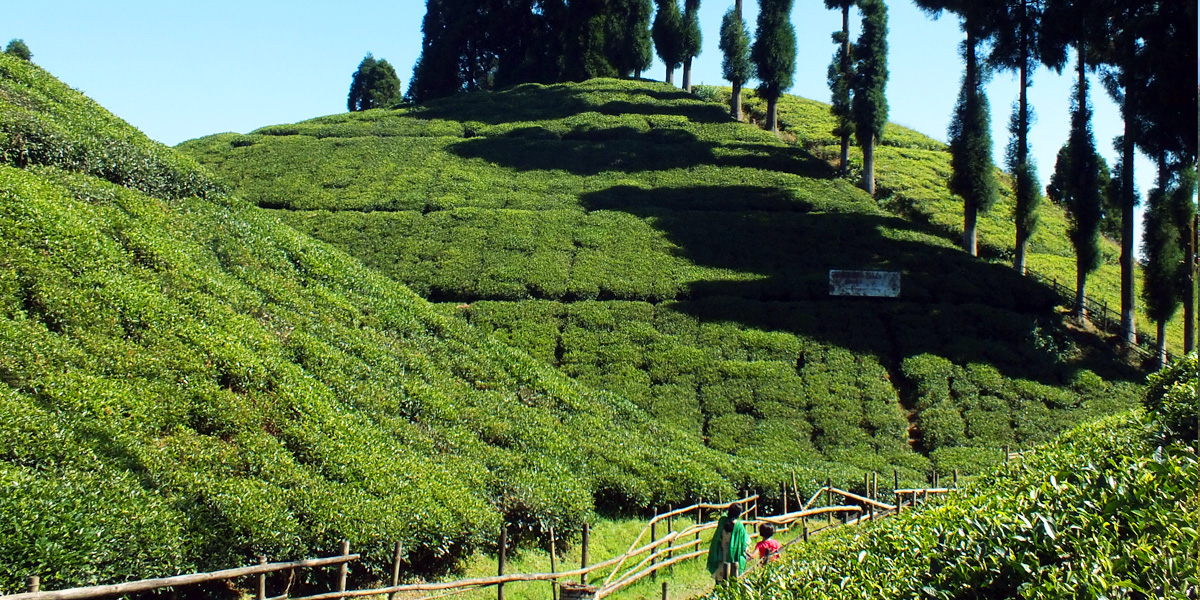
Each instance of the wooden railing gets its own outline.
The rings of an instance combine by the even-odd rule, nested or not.
[[[586,595],[598,600],[680,563],[708,555],[708,549],[702,547],[702,533],[716,528],[717,521],[704,521],[705,511],[725,511],[732,506],[740,506],[744,524],[754,526],[767,522],[784,531],[802,523],[803,532],[783,548],[823,532],[838,523],[811,530],[808,521],[812,517],[843,515],[843,524],[854,524],[897,513],[926,501],[930,495],[947,493],[957,489],[957,476],[953,487],[935,487],[899,489],[893,485],[893,504],[878,500],[877,479],[873,498],[871,478],[866,479],[866,496],[836,488],[827,483],[802,505],[796,497],[800,510],[787,512],[787,489],[785,485],[782,515],[758,516],[758,495],[752,495],[727,503],[699,503],[655,515],[645,526],[624,554],[595,564],[587,565],[587,534],[582,549],[582,564],[579,569],[546,573],[512,574],[444,582],[398,583],[402,553],[400,545],[396,545],[390,586],[347,591],[348,565],[361,557],[349,552],[349,544],[343,541],[340,556],[272,563],[260,556],[259,564],[240,568],[114,584],[41,592],[36,576],[29,579],[26,592],[0,596],[0,600],[80,600],[141,593],[195,584],[257,576],[256,600],[339,600],[387,594],[391,600],[399,593],[436,592],[420,599],[430,600],[495,585],[501,598],[504,584],[522,582],[554,582],[579,577],[581,583],[600,583],[586,589]],[[289,596],[286,589],[281,596],[267,597],[265,576],[272,572],[337,565],[340,570],[336,589],[330,592],[298,597]],[[695,514],[694,522],[679,530],[671,528],[672,519]],[[828,505],[817,507],[811,506],[824,494]],[[834,495],[848,501],[844,504],[833,504]],[[658,535],[660,525],[665,524],[665,534]],[[608,572],[602,582],[597,574]]]
[[[1122,315],[1118,312],[1109,308],[1107,302],[1097,302],[1094,298],[1085,298],[1084,307],[1088,320],[1100,330],[1109,334],[1122,334]],[[1033,279],[1047,285],[1068,304],[1073,307],[1077,302],[1077,296],[1075,290],[1058,282],[1057,277],[1048,277],[1031,269],[1026,268],[1026,274]],[[1145,358],[1157,358],[1157,339],[1152,335],[1141,332],[1137,332],[1131,349]],[[1177,357],[1168,352],[1167,357],[1168,362],[1174,361]]]

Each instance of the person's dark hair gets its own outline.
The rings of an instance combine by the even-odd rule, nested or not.
[[[774,526],[768,523],[765,523],[759,526],[759,533],[763,540],[766,540],[772,537],[776,530]]]
[[[740,506],[735,503],[728,508],[726,516],[730,519],[737,519],[742,515],[742,510]]]

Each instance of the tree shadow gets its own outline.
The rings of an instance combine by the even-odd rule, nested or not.
[[[787,332],[874,357],[893,370],[903,358],[930,352],[960,364],[989,363],[1007,376],[1061,385],[1078,369],[1089,368],[1107,379],[1137,377],[1114,361],[1085,355],[1065,364],[1037,335],[1069,337],[1053,311],[1059,301],[1052,290],[1012,270],[972,258],[906,219],[884,214],[816,212],[790,190],[766,186],[701,186],[647,190],[631,187],[615,187],[581,196],[581,205],[590,210],[618,210],[639,217],[663,233],[676,248],[676,253],[694,264],[738,273],[737,278],[692,281],[685,298],[672,306],[705,322],[730,322],[765,330]],[[899,298],[848,298],[829,295],[829,271],[833,269],[901,271],[902,287]]]

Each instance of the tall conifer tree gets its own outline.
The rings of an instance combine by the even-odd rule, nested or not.
[[[850,138],[854,131],[854,125],[851,113],[851,89],[854,72],[851,51],[849,24],[850,7],[855,4],[855,0],[825,0],[826,8],[840,10],[842,15],[842,30],[833,32],[832,37],[837,47],[827,73],[827,80],[831,90],[831,114],[835,117],[836,123],[832,133],[840,139],[840,148],[839,173],[844,177],[848,172]]]
[[[723,54],[723,77],[732,83],[732,91],[730,105],[730,116],[739,121],[743,120],[742,107],[742,86],[754,75],[749,53],[750,41],[748,28],[741,14],[742,0],[736,0],[735,5],[723,17],[720,35],[720,48]]]
[[[951,157],[951,175],[948,183],[951,192],[962,198],[964,203],[964,221],[963,248],[971,256],[977,256],[977,222],[979,213],[990,211],[998,196],[993,163],[989,105],[983,86],[984,77],[978,60],[976,39],[973,27],[964,22],[967,38],[962,47],[963,57],[967,66],[948,134]]]
[[[1006,155],[1007,166],[1014,179],[1016,237],[1013,267],[1024,275],[1029,240],[1036,228],[1038,207],[1041,197],[1035,166],[1031,158],[1028,134],[1034,118],[1028,99],[1028,89],[1032,84],[1032,72],[1043,59],[1041,33],[1045,0],[999,0],[989,12],[986,35],[992,39],[993,46],[988,63],[995,67],[1014,70],[1018,73],[1019,93],[1009,125],[1011,137]],[[1049,58],[1053,66],[1061,67],[1061,62],[1055,55]]]
[[[851,106],[857,141],[863,152],[863,163],[862,188],[873,196],[875,192],[874,150],[876,143],[882,140],[887,122],[888,106],[886,95],[886,86],[888,78],[887,57],[887,8],[884,0],[859,0],[859,8],[862,13],[862,30],[853,50],[855,62]]]
[[[1157,363],[1159,368],[1166,366],[1166,324],[1174,317],[1183,301],[1184,289],[1189,279],[1190,266],[1182,249],[1179,222],[1182,216],[1194,208],[1192,197],[1195,190],[1195,173],[1192,166],[1178,171],[1173,178],[1169,169],[1160,172],[1157,187],[1150,192],[1144,225],[1143,252],[1146,262],[1143,274],[1142,298],[1148,315],[1157,326]]]
[[[652,28],[652,37],[655,47],[655,51],[666,67],[665,82],[673,86],[674,70],[681,65],[683,58],[682,35],[683,19],[677,0],[656,0],[657,9]]]
[[[778,131],[778,100],[783,93],[792,86],[796,64],[797,46],[795,31],[790,19],[793,0],[760,0],[755,39],[750,53],[760,84],[757,94],[767,100],[768,106],[766,128],[771,131]]]
[[[606,34],[606,42],[610,48],[610,59],[617,72],[623,77],[640,77],[642,72],[651,67],[653,56],[653,47],[650,32],[651,19],[653,12],[653,0],[615,0],[611,5],[609,20],[610,26]]]
[[[1100,248],[1100,225],[1102,209],[1101,159],[1096,151],[1090,120],[1092,112],[1089,101],[1084,52],[1079,52],[1077,60],[1077,80],[1072,106],[1071,128],[1065,152],[1061,152],[1048,193],[1066,208],[1070,222],[1069,234],[1076,253],[1076,268],[1077,274],[1075,315],[1080,318],[1085,318],[1087,276],[1100,266],[1102,258]]]
[[[683,75],[682,88],[688,92],[692,92],[692,60],[701,53],[702,45],[702,35],[699,18],[699,11],[701,0],[684,0],[684,9],[682,21],[680,45],[683,59]]]
[[[950,190],[964,200],[964,219],[963,248],[971,256],[977,256],[977,218],[979,212],[987,212],[995,202],[997,195],[991,150],[990,115],[986,96],[983,92],[983,82],[986,75],[978,56],[978,48],[983,39],[992,4],[977,0],[913,0],[919,7],[936,20],[944,10],[959,15],[966,40],[963,46],[964,76],[949,133],[952,173],[949,182]]]

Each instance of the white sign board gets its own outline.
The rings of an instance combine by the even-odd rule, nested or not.
[[[876,297],[898,297],[900,293],[901,273],[893,271],[866,271],[844,270],[831,270],[829,278],[830,296]]]

